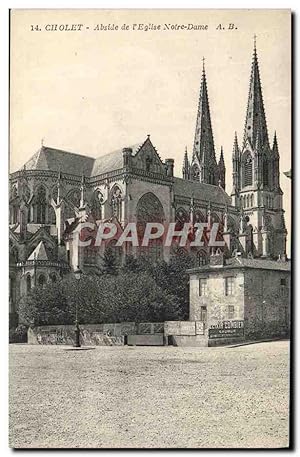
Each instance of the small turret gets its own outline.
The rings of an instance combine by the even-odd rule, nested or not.
[[[182,173],[183,179],[188,180],[190,179],[190,166],[188,158],[187,146],[185,149],[185,151],[183,165],[182,169]]]
[[[235,131],[234,144],[233,142],[232,163],[232,172],[233,186],[232,195],[234,195],[238,193],[240,188],[240,151],[238,143],[237,133]]]
[[[218,165],[219,184],[225,191],[225,177],[226,171],[224,157],[223,152],[223,148],[221,145],[221,150],[220,157]]]
[[[169,177],[173,177],[174,173],[174,159],[168,158],[170,159],[165,159],[166,176]]]

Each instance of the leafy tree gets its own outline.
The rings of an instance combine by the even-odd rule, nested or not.
[[[22,298],[19,304],[19,313],[20,321],[25,324],[30,325],[64,324],[71,323],[71,310],[67,298],[64,294],[60,281],[54,286],[50,284],[43,288],[37,287],[32,290],[30,294]]]
[[[162,261],[153,263],[144,257],[127,256],[123,268],[117,269],[114,254],[110,247],[105,251],[103,273],[99,275],[82,275],[81,280],[76,280],[73,275],[69,275],[55,284],[48,284],[42,288],[35,287],[27,297],[22,298],[19,308],[21,322],[28,325],[73,324],[75,320],[75,312],[77,303],[78,318],[80,323],[96,323],[130,321],[149,321],[182,320],[188,318],[189,304],[189,276],[185,271],[193,266],[194,258],[190,254],[173,256],[169,263]]]
[[[108,246],[104,251],[102,268],[102,272],[106,274],[113,274],[113,275],[117,274],[118,269],[117,268],[116,262],[116,258],[115,254],[110,246]]]

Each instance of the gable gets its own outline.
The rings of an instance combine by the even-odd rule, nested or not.
[[[132,167],[140,169],[146,171],[165,175],[165,168],[160,158],[149,137],[148,137],[135,154],[132,159]]]

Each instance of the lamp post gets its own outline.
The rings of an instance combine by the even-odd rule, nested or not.
[[[75,340],[74,347],[81,347],[80,342],[80,331],[78,319],[78,301],[76,298],[75,307]],[[79,267],[77,265],[77,269],[74,271],[74,275],[77,281],[79,281],[82,273]]]

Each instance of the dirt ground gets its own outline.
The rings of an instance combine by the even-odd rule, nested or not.
[[[286,340],[231,348],[127,347],[97,347],[93,350],[76,352],[67,350],[62,346],[44,346],[10,345],[10,446],[17,448],[61,448],[66,447],[91,448],[146,448],[271,447],[288,447],[289,362],[289,344]]]

